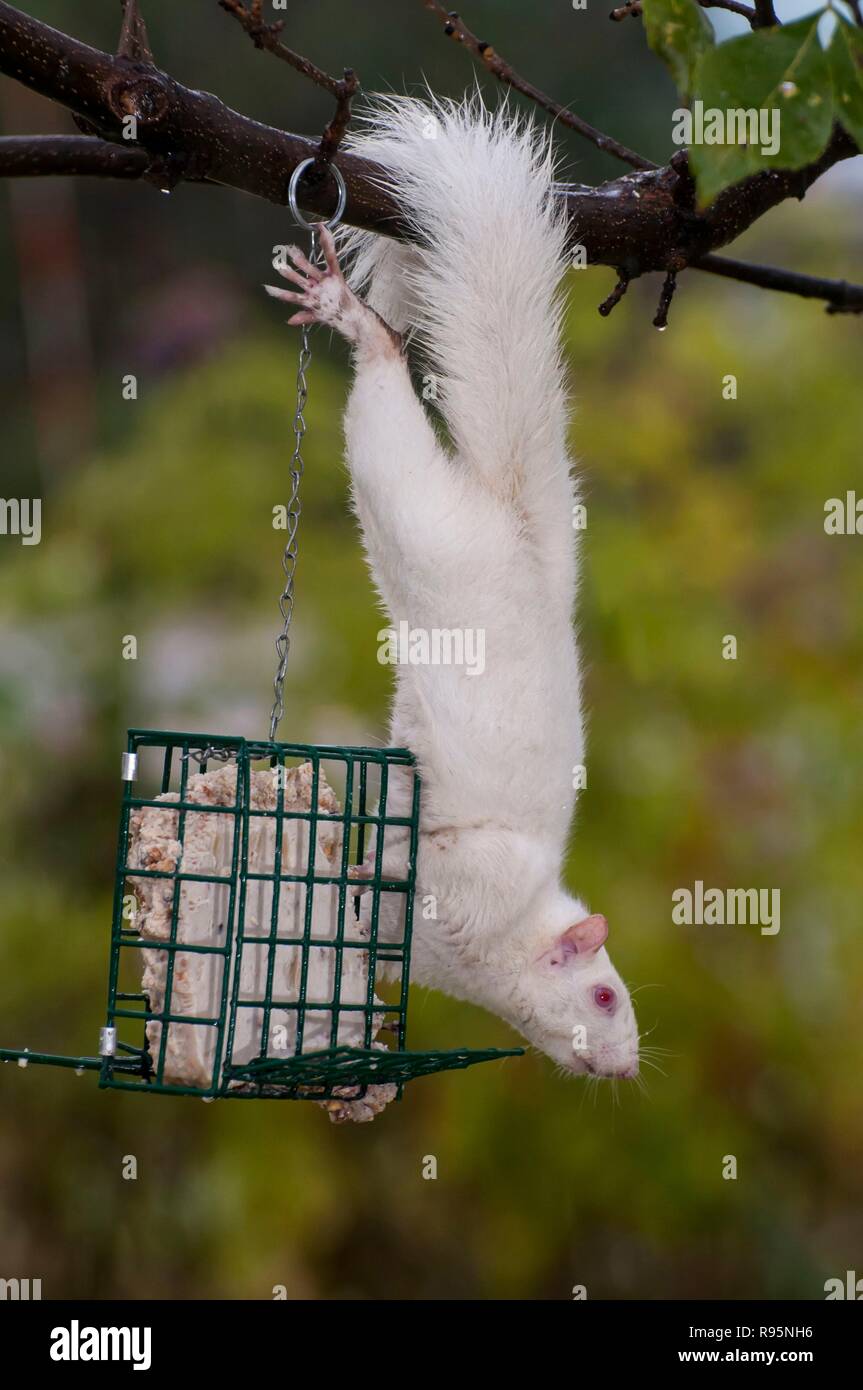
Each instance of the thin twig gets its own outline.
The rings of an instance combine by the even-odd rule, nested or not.
[[[702,8],[708,9],[715,8],[724,10],[746,19],[752,27],[756,27],[758,17],[757,0],[755,7],[742,3],[738,0],[697,0]],[[774,23],[778,22],[774,16]]]
[[[742,3],[738,0],[697,0],[701,7],[705,9],[721,9],[735,14],[746,19],[753,28],[758,26],[758,10],[752,6]],[[628,17],[636,17],[642,14],[642,5],[641,0],[628,0],[630,1],[612,10],[609,17],[613,22],[619,22]],[[773,24],[778,22],[774,16]]]
[[[220,7],[237,20],[258,48],[270,52],[336,98],[336,112],[323,133],[316,159],[318,166],[324,166],[330,162],[338,149],[351,118],[351,102],[359,88],[359,80],[353,69],[345,68],[343,78],[334,78],[311,61],[281,42],[280,36],[284,28],[284,22],[264,23],[262,16],[262,0],[252,0],[250,9],[242,0],[219,0]]]
[[[284,21],[277,21],[271,24],[264,23],[261,17],[260,0],[252,0],[252,8],[248,9],[242,0],[219,0],[219,5],[238,21],[257,47],[265,50],[291,65],[294,69],[334,96],[338,96],[343,83],[315,65],[312,61],[297,53],[281,42],[279,37],[284,27]]]
[[[613,289],[606,299],[599,306],[598,311],[601,316],[607,317],[625,295],[632,278],[625,271],[618,271],[619,278]]]
[[[825,301],[826,312],[833,314],[858,314],[863,312],[863,285],[808,275],[775,267],[761,266],[730,258],[710,254],[697,261],[692,261],[686,269],[697,270],[765,289],[792,294],[802,298]],[[678,271],[673,269],[667,275],[654,324],[658,329],[667,326],[668,311],[676,286],[674,282]],[[624,296],[633,278],[622,271],[618,271],[619,278],[613,290],[599,307],[599,313],[606,318]]]
[[[775,267],[755,265],[730,258],[710,254],[691,264],[692,268],[766,289],[793,294],[803,298],[824,300],[829,313],[863,313],[863,286],[826,278],[811,276]]]
[[[318,163],[328,164],[338,150],[351,119],[352,111],[351,107],[352,99],[359,87],[359,81],[353,69],[346,68],[337,97],[336,110],[331,121],[324,130],[319,148]]]
[[[664,281],[656,314],[653,320],[653,326],[662,332],[667,328],[668,312],[677,287],[677,270],[670,270]]]
[[[139,10],[138,0],[123,0],[123,19],[117,49],[117,56],[128,58],[135,61],[153,63],[153,55],[150,45],[145,24]]]
[[[756,20],[753,25],[753,28],[763,28],[774,27],[778,25],[779,21],[774,8],[773,0],[754,0],[756,13]]]
[[[462,44],[499,80],[530,99],[565,125],[579,133],[602,151],[615,157],[636,169],[649,170],[656,168],[653,163],[609,136],[604,134],[520,76],[489,43],[478,39],[464,23],[455,11],[448,11],[436,0],[423,0],[424,6],[443,21],[445,34]]]

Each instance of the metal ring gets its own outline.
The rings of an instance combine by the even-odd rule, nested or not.
[[[302,176],[309,167],[317,162],[316,157],[309,157],[299,163],[292,173],[288,188],[288,202],[291,213],[296,222],[302,227],[310,230],[319,225],[321,218],[313,222],[307,220],[299,210],[296,197],[298,185]],[[340,170],[334,165],[327,166],[335,179],[338,191],[336,208],[332,217],[323,224],[331,230],[340,222],[347,203],[347,192],[345,182]]]

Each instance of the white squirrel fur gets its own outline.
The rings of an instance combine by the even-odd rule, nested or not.
[[[331,238],[322,234],[329,269],[314,272],[296,251],[286,276],[303,292],[271,291],[300,307],[291,322],[326,322],[353,344],[356,372],[344,419],[352,493],[373,578],[393,628],[485,630],[485,667],[480,675],[454,665],[398,665],[390,743],[411,748],[418,761],[423,788],[411,978],[492,1010],[569,1072],[634,1076],[638,1068],[638,1032],[629,994],[604,949],[606,924],[560,884],[574,806],[573,770],[584,758],[579,666],[573,620],[577,573],[572,512],[575,496],[566,441],[568,414],[560,340],[567,235],[563,211],[553,195],[553,155],[547,138],[505,108],[491,114],[476,97],[460,103],[379,97],[349,148],[381,165],[407,219],[411,240],[401,242],[350,230],[339,241],[353,259],[349,288],[341,276]],[[415,392],[397,334],[414,340],[434,381],[451,444],[445,447]],[[387,804],[392,815],[408,811],[409,784],[395,776]],[[612,1007],[599,1007],[596,990],[612,990]],[[437,919],[422,915],[430,894]]]

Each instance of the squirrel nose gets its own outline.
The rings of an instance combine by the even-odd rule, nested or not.
[[[639,1061],[637,1057],[634,1062],[624,1066],[603,1068],[597,1073],[597,1069],[592,1064],[588,1064],[588,1070],[592,1073],[598,1074],[608,1079],[623,1079],[630,1080],[635,1078],[639,1072]]]

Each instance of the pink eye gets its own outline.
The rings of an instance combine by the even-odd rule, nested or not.
[[[614,990],[608,987],[599,986],[594,989],[593,996],[595,1004],[600,1008],[609,1012],[613,1008],[616,1002],[616,995]]]

